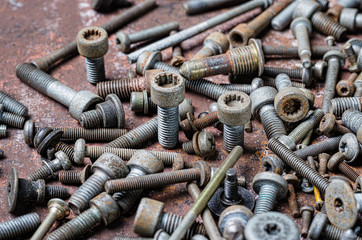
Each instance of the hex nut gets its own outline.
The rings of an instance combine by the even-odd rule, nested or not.
[[[253,116],[259,120],[260,120],[259,111],[262,106],[272,104],[274,103],[275,96],[276,96],[278,92],[275,88],[267,86],[264,86],[253,91],[250,95],[250,97],[252,104],[251,108]]]
[[[328,162],[327,166],[328,170],[332,171],[330,172],[335,172],[338,168],[339,164],[343,162],[346,158],[344,154],[340,152],[338,152],[331,156],[331,157]]]
[[[312,32],[312,25],[308,18],[302,17],[296,17],[291,23],[290,27],[294,36],[296,36],[296,28],[301,25],[305,26],[305,27],[310,35]]]
[[[118,31],[115,35],[116,44],[117,46],[120,50],[121,51],[126,53],[130,51],[131,50],[130,45],[131,47],[131,42],[128,36],[128,34],[123,31]]]
[[[97,58],[101,57],[107,53],[108,49],[108,36],[107,31],[100,27],[88,27],[79,31],[77,35],[77,46],[79,54],[87,58]]]
[[[136,70],[137,74],[144,76],[146,71],[153,68],[154,64],[157,62],[163,61],[162,60],[162,56],[161,52],[158,51],[154,52],[148,51],[144,51],[139,57],[136,64]]]
[[[277,198],[280,199],[286,197],[288,190],[288,184],[285,179],[281,176],[272,172],[262,172],[260,173],[259,173],[254,176],[252,185],[255,192],[258,193],[263,185],[266,184],[273,185],[278,189],[277,194]]]
[[[218,109],[217,114],[220,121],[225,124],[231,126],[241,126],[245,124],[250,120],[251,116],[251,102],[250,97],[246,94],[242,92],[234,91],[230,91],[221,95],[218,99],[217,103]]]
[[[285,164],[284,163],[278,156],[273,154],[268,154],[270,155],[263,156],[261,162],[261,168],[266,172],[273,172],[280,175],[282,174],[285,168]]]
[[[90,201],[90,207],[96,207],[100,212],[103,219],[103,221],[106,226],[119,218],[121,214],[121,212],[120,208],[115,200],[110,195],[105,192],[103,192],[91,200]]]
[[[127,165],[131,168],[137,168],[141,169],[148,174],[156,173],[161,172],[164,170],[164,166],[162,162],[155,155],[148,151],[144,150],[138,150],[133,154],[131,158],[128,162]]]
[[[110,153],[103,153],[93,164],[91,169],[93,173],[97,170],[99,169],[106,173],[113,179],[122,178],[124,178],[129,172],[129,170],[127,166],[122,159],[114,154]]]
[[[362,147],[359,143],[357,138],[355,134],[351,133],[347,133],[345,134],[344,134],[339,143],[339,152],[343,153],[345,156],[346,157],[345,162],[349,164],[355,162],[358,158],[360,154]]]

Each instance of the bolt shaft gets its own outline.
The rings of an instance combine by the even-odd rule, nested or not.
[[[5,92],[0,91],[0,103],[4,105],[4,109],[9,112],[24,117],[26,117],[28,113],[28,110],[26,106],[7,95]]]
[[[95,84],[99,82],[105,81],[105,74],[104,57],[102,56],[103,57],[93,58],[85,58],[86,67],[87,79],[90,83]]]
[[[347,163],[343,162],[338,165],[338,169],[345,175],[354,182],[356,181],[356,180],[359,176],[359,174],[352,169]]]
[[[298,47],[298,54],[304,68],[310,68],[311,66],[311,55],[312,55],[310,43],[309,35],[307,27],[303,24],[299,24],[296,26],[295,33],[297,39]]]
[[[224,145],[225,149],[229,152],[236,146],[243,146],[244,144],[244,125],[240,126],[230,126],[226,124],[224,124],[223,137],[224,141]]]
[[[74,148],[69,145],[65,143],[60,141],[60,142],[57,143],[55,147],[55,152],[59,151],[63,151],[68,157],[71,162],[74,163],[75,163],[74,160]]]
[[[300,1],[294,1],[291,3],[286,7],[278,14],[271,20],[271,25],[274,30],[280,31],[286,28],[292,20],[293,13]]]
[[[158,140],[160,144],[162,147],[170,149],[175,147],[178,141],[179,120],[178,119],[179,114],[178,113],[178,106],[176,107],[172,107],[166,108],[158,106],[157,110],[158,114]]]
[[[80,185],[82,184],[81,179],[81,171],[77,170],[61,170],[60,172],[59,170],[58,176],[59,182],[63,183],[61,184],[74,185]]]
[[[240,3],[239,1],[231,0],[201,0],[197,1],[189,0],[183,4],[183,7],[188,15],[191,15],[208,11],[209,10],[214,9],[218,7],[229,6],[236,3]]]
[[[265,86],[270,86],[276,88],[276,86],[275,79],[270,77],[263,77],[264,85]],[[292,81],[292,86],[294,87],[301,88],[305,88],[305,84],[301,82],[298,82]]]
[[[259,110],[259,114],[265,131],[268,139],[275,137],[276,137],[287,134],[283,121],[279,118],[277,114],[273,104],[268,104],[270,105],[265,105]]]
[[[293,217],[295,218],[300,217],[300,211],[297,200],[295,189],[293,185],[293,184],[288,183],[288,200],[289,208]]]
[[[0,137],[6,137],[7,135],[7,126],[5,125],[0,125]]]
[[[54,172],[55,172],[61,169],[61,165],[57,163],[53,162],[56,160],[52,160],[54,161],[51,161],[41,167],[37,169],[33,172],[29,174],[28,179],[32,181],[36,181],[40,179],[46,179],[54,174]]]
[[[298,57],[298,49],[297,47],[285,46],[271,46],[266,45],[262,46],[265,57],[276,56],[274,55],[279,55],[287,57]],[[340,47],[320,46],[311,46],[312,57],[317,58],[322,58],[324,54],[330,50],[340,50]]]
[[[334,19],[330,17],[325,14],[325,13],[318,11],[312,15],[311,20],[313,27],[318,31],[322,33],[327,36],[334,36],[337,41],[338,41],[342,40],[345,36],[346,31],[347,33],[347,28],[346,28],[337,22],[333,20]]]
[[[337,117],[341,117],[344,112],[349,109],[354,109],[360,111],[362,110],[362,98],[354,97],[345,97],[343,98],[337,98],[331,99],[330,103],[329,104],[329,113],[331,113],[335,115]]]
[[[308,156],[316,156],[321,153],[326,152],[330,152],[337,149],[342,136],[335,136],[337,137],[333,137],[321,142],[307,146],[294,152],[299,158],[303,159],[307,159]]]
[[[23,128],[25,122],[25,118],[21,116],[12,113],[6,112],[1,112],[0,115],[0,123],[2,123],[8,126],[19,128]]]
[[[60,130],[63,132],[61,140],[76,140],[80,138],[81,138],[87,141],[111,141],[123,135],[129,131],[125,129],[116,129],[100,128],[94,129],[74,128],[60,128],[56,127],[52,129],[55,130]]]
[[[354,97],[362,97],[362,74],[360,74],[354,82],[354,85],[356,89],[354,95]]]
[[[302,226],[301,233],[302,237],[306,238],[308,234],[310,225],[312,220],[313,214],[313,212],[311,211],[303,211],[302,214]]]
[[[45,191],[46,191],[45,196],[45,200],[49,200],[53,198],[68,199],[70,195],[68,189],[60,186],[46,186]]]
[[[27,233],[29,233],[35,230],[40,225],[41,221],[39,215],[36,213],[30,213],[10,220],[5,222],[0,223],[0,238],[5,240],[6,239],[15,239]]]
[[[125,99],[129,99],[130,96],[132,92],[141,92],[145,90],[146,80],[143,78],[135,78],[133,79],[124,79],[114,80],[97,83],[96,87],[97,89],[97,93],[100,97],[105,98],[107,95],[112,94],[116,94],[121,100]]]
[[[348,128],[353,132],[357,134],[359,128],[361,128],[362,124],[362,115],[361,111],[355,110],[348,110],[343,113],[342,118],[343,125],[344,125]]]
[[[184,151],[189,154],[195,154],[195,151],[193,145],[193,141],[186,141],[188,142],[184,142],[182,145],[182,147],[183,151]]]
[[[36,231],[32,236],[30,239],[31,240],[42,240],[46,234],[49,230],[56,220],[58,215],[58,210],[53,208],[52,210],[51,208],[48,214]]]
[[[323,112],[327,113],[329,109],[329,105],[330,101],[334,98],[335,94],[335,89],[340,69],[340,63],[338,59],[336,58],[330,58],[328,62],[328,66],[325,83],[324,94],[323,98],[322,107]]]
[[[197,80],[188,81],[190,80],[185,80],[186,88],[193,91],[197,93],[199,93],[212,99],[217,100],[221,95],[230,90],[223,85],[216,84],[210,81],[203,79],[195,79]]]

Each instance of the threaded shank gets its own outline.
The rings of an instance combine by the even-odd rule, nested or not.
[[[327,224],[324,229],[324,231],[322,231],[321,236],[325,238],[326,239],[334,240],[338,240],[342,239],[342,237],[343,231],[329,224]]]
[[[61,170],[60,172],[59,170],[58,177],[59,181],[63,184],[72,185],[80,185],[82,184],[81,179],[81,173],[77,170]]]
[[[275,79],[270,77],[263,77],[264,85],[265,86],[270,86],[276,88]],[[292,86],[294,87],[301,88],[305,88],[305,84],[301,82],[298,82],[292,81]]]
[[[178,124],[179,126],[178,119],[178,107],[163,108],[163,107],[158,106],[158,140],[161,146],[165,147],[166,148],[171,148],[175,147],[178,141],[178,131],[179,129]]]
[[[108,81],[97,83],[97,93],[100,97],[104,98],[108,95],[113,93],[117,95],[121,100],[126,99],[128,100],[130,98],[131,92],[141,92],[145,89],[144,84],[141,78],[135,78],[133,79],[124,79]]]
[[[62,138],[60,139],[65,140],[76,140],[80,138],[84,139],[86,141],[111,141],[125,134],[129,130],[123,129],[111,129],[105,128],[95,129],[73,128],[53,128],[53,130],[59,130],[63,131]]]
[[[87,128],[92,128],[102,125],[103,119],[101,112],[97,109],[93,110],[92,110],[84,112],[80,115],[80,121],[79,121],[82,127]]]
[[[215,100],[217,100],[223,93],[228,91],[228,89],[223,86],[214,83],[204,79],[194,79],[196,80],[188,81],[190,80],[185,80],[185,84],[188,89],[201,94]]]
[[[225,87],[226,88],[230,91],[239,91],[243,92],[247,94],[250,94],[252,91],[253,90],[251,85],[249,84],[222,84],[221,86]]]
[[[262,214],[273,210],[275,203],[277,194],[277,190],[275,186],[269,185],[264,184],[260,189],[258,200],[257,200],[254,212],[255,216],[257,214]]]
[[[246,75],[248,74],[257,72],[259,68],[259,58],[258,58],[256,50],[254,46],[246,46],[242,47],[236,48],[229,50],[229,54],[231,58],[232,62],[232,73],[235,75]]]
[[[310,145],[294,152],[294,154],[295,154],[302,159],[307,159],[308,156],[316,156],[321,153],[330,152],[337,149],[341,138],[343,137],[341,136],[336,136],[338,137],[333,137],[331,138],[315,144]]]
[[[52,172],[56,172],[58,170],[58,166],[57,166],[52,162],[48,162],[48,165],[44,165],[41,167],[37,169],[33,172],[29,174],[28,179],[32,181],[35,181],[41,179],[46,179],[52,175]],[[50,166],[51,169],[50,170],[48,166]]]
[[[102,57],[96,58],[85,58],[86,68],[87,78],[90,83],[95,84],[99,82],[105,81],[105,71],[104,60],[103,55]]]
[[[264,128],[264,130],[266,134],[268,139],[269,139],[283,135],[286,135],[287,133],[286,129],[285,129],[283,121],[279,118],[273,105],[266,105],[261,108],[259,112],[260,118]]]
[[[69,198],[70,195],[68,189],[60,186],[46,186],[46,191],[45,198],[49,200],[49,199],[56,198],[66,199]]]
[[[336,39],[338,41],[342,40],[345,36],[345,34],[347,30],[346,28],[335,21],[330,17],[321,12],[317,12],[312,15],[311,20],[312,24],[314,28],[322,33],[327,36],[334,36]]]
[[[23,128],[25,122],[25,118],[21,116],[11,113],[6,112],[2,112],[0,119],[0,122],[5,124],[6,125],[18,128]]]
[[[28,112],[28,111],[27,107],[22,104],[9,96],[4,92],[0,91],[0,103],[2,103],[3,104],[6,111],[10,112],[23,117],[27,116]]]
[[[170,65],[164,62],[160,61],[154,64],[154,69],[161,69],[167,72],[170,72],[180,74],[179,69],[176,67]]]
[[[335,115],[337,117],[341,117],[344,112],[349,109],[354,109],[360,111],[361,111],[362,99],[362,98],[354,97],[345,97],[343,98],[335,98],[330,101],[329,108],[329,113],[331,113]]]
[[[231,152],[234,147],[238,145],[241,146],[245,145],[244,144],[244,126],[229,126],[225,124],[224,125],[224,129],[223,134],[224,138],[224,145],[225,149],[229,152]]]
[[[0,239],[5,239],[3,240],[10,239],[15,239],[27,233],[29,233],[35,231],[40,224],[41,222],[39,215],[36,213],[30,213],[10,220],[5,222],[0,223]]]
[[[356,180],[359,176],[359,174],[352,169],[347,163],[343,162],[339,164],[338,169],[354,182],[356,181]]]
[[[291,69],[283,68],[269,67],[265,67],[264,69],[263,76],[271,77],[275,77],[281,73],[283,73],[287,74],[290,78],[295,79],[302,79],[302,76],[303,74],[301,69]]]
[[[361,127],[362,123],[362,114],[360,111],[356,110],[348,110],[344,112],[342,116],[342,123],[352,131],[355,133],[357,133],[358,129]]]

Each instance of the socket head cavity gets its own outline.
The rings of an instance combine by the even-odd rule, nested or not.
[[[251,116],[251,102],[250,97],[246,94],[242,92],[236,91],[230,91],[221,95],[218,99],[217,104],[218,110],[217,112],[218,118],[221,122],[230,126],[241,126],[245,124],[250,120]]]
[[[253,181],[252,185],[255,192],[258,193],[263,185],[265,184],[269,185],[273,185],[278,190],[277,193],[277,199],[281,199],[285,197],[286,197],[288,190],[288,184],[285,179],[281,176],[275,173],[271,172],[261,172],[256,175],[253,179]]]
[[[308,19],[304,17],[297,17],[299,18],[295,18],[291,23],[290,27],[292,31],[294,36],[296,36],[297,28],[301,26],[304,26],[307,30],[310,35],[312,32],[312,25],[309,19]]]
[[[80,119],[81,114],[86,111],[95,107],[95,105],[103,101],[103,99],[99,96],[92,92],[88,90],[82,90],[78,92],[77,92],[70,102],[69,111],[69,112],[71,116],[79,121]]]
[[[266,172],[273,172],[277,174],[282,175],[283,172],[285,168],[285,164],[284,163],[278,156],[273,154],[268,154],[270,155],[263,156],[261,162],[261,168]]]
[[[330,135],[332,132],[336,122],[336,118],[334,114],[330,113],[328,113],[324,115],[320,122],[319,126],[319,130],[323,133],[327,135]]]
[[[27,120],[24,125],[23,135],[24,139],[24,140],[29,146],[33,146],[34,143],[33,142],[35,134],[36,134],[35,129],[35,122],[32,120]]]
[[[110,153],[104,153],[93,163],[92,168],[92,170],[93,174],[96,170],[100,170],[104,172],[112,179],[122,178],[126,177],[129,172],[129,170],[127,166],[122,159],[114,154]]]
[[[222,54],[226,52],[229,48],[229,42],[225,34],[224,34],[220,32],[213,32],[206,38],[203,44],[205,46],[206,46],[210,45],[212,50],[217,50],[212,54],[215,55]]]
[[[49,200],[48,204],[48,208],[49,210],[53,208],[55,208],[57,211],[57,219],[62,219],[66,217],[70,214],[70,209],[68,205],[64,200],[58,198],[54,198],[50,200]]]
[[[103,127],[107,128],[114,127],[120,128],[124,128],[125,124],[125,115],[123,106],[120,99],[119,98],[116,94],[110,94],[105,98],[105,102],[97,104],[95,108],[101,111],[103,122]]]
[[[339,51],[335,50],[330,50],[324,54],[323,59],[323,60],[327,62],[331,59],[336,58],[339,60],[340,64],[340,68],[342,68],[344,66],[345,62],[345,58],[344,54]]]
[[[229,237],[226,239],[238,239],[237,236],[238,236],[244,232],[244,229],[247,223],[254,215],[250,209],[244,206],[240,205],[234,205],[226,208],[221,214],[219,218],[218,225],[218,227],[223,237]],[[235,236],[236,238],[233,237]]]
[[[356,19],[356,17],[358,13],[358,9],[356,8],[343,8],[343,10],[341,12],[339,19],[339,23],[343,26],[345,26],[348,30],[353,31],[355,31]]]
[[[360,152],[362,148],[359,143],[357,138],[355,134],[351,133],[348,133],[344,134],[339,143],[339,152],[343,153],[345,156],[346,157],[345,162],[349,164],[354,162],[359,159],[358,158],[360,154]]]
[[[103,56],[107,53],[108,49],[108,36],[107,31],[100,27],[88,27],[79,31],[77,35],[77,46],[79,54],[87,58],[98,58]]]
[[[94,198],[89,202],[91,208],[95,207],[96,208],[98,209],[101,215],[105,225],[107,225],[111,223],[119,218],[121,214],[121,212],[120,208],[117,203],[112,197],[112,196],[108,194],[105,191]]]
[[[328,170],[332,171],[330,172],[335,172],[338,168],[339,164],[343,162],[346,158],[344,154],[340,152],[338,152],[331,156],[331,157],[328,162],[327,166]]]
[[[251,108],[253,116],[259,120],[260,120],[259,112],[260,108],[264,106],[265,105],[273,104],[274,102],[275,97],[278,93],[276,89],[272,87],[266,86],[259,88],[250,93],[250,97],[252,104]]]
[[[313,14],[321,8],[320,4],[318,2],[311,0],[303,0],[305,1],[300,1],[300,2],[295,9],[293,13],[293,19],[295,19],[299,17],[304,17],[308,19],[310,19]]]
[[[139,57],[136,64],[136,70],[137,74],[144,76],[146,71],[154,68],[154,64],[157,62],[163,61],[162,60],[162,56],[161,52],[158,51],[154,52],[148,51],[144,51]]]
[[[155,155],[148,151],[144,150],[139,150],[134,153],[131,158],[128,162],[127,164],[132,171],[133,168],[137,168],[140,169],[148,174],[151,174],[161,172],[164,170],[164,166],[162,162]]]
[[[151,98],[154,103],[163,108],[176,107],[184,100],[185,96],[185,82],[183,77],[178,74],[169,72],[161,72],[153,77],[151,81]]]
[[[121,50],[119,51],[121,51],[125,53],[129,52],[131,49],[131,42],[128,36],[128,34],[123,31],[118,31],[115,35],[115,39],[117,47]]]
[[[85,143],[86,143],[84,139],[77,139],[74,146],[74,161],[75,163],[80,165],[83,164],[86,153],[86,147]]]

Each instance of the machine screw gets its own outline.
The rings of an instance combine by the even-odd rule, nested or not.
[[[17,101],[11,97],[6,94],[5,92],[1,91],[0,92],[0,103],[4,105],[4,109],[9,112],[20,116],[25,117],[28,115],[28,108],[21,103]]]
[[[166,36],[173,30],[178,30],[179,26],[178,22],[171,22],[153,27],[130,34],[127,34],[127,33],[123,31],[119,31],[115,34],[116,36],[116,43],[120,51],[127,53],[130,52],[131,48],[131,44],[147,40],[156,39],[158,39]]]
[[[1,239],[8,240],[15,239],[24,235],[31,232],[35,231],[38,226],[40,225],[41,221],[40,216],[36,213],[30,213],[25,215],[0,223],[0,237]]]
[[[229,42],[225,34],[218,32],[213,32],[204,40],[202,49],[197,52],[193,57],[192,60],[196,60],[216,55],[223,54],[229,49]]]
[[[283,161],[277,156],[272,154],[268,154],[270,155],[263,156],[261,162],[261,168],[266,172],[273,172],[277,174],[282,175],[285,169],[285,165]]]
[[[87,165],[81,170],[66,170],[68,171],[63,170],[59,171],[58,175],[58,179],[62,184],[71,185],[82,185],[89,177],[92,173],[91,172],[91,165]]]
[[[342,136],[335,136],[337,137],[332,137],[323,141],[305,147],[294,152],[299,158],[303,159],[307,159],[308,156],[316,156],[322,152],[330,152],[335,150],[338,149],[338,146]]]
[[[336,86],[336,90],[338,95],[342,97],[352,97],[355,92],[355,89],[354,82],[357,78],[358,74],[357,73],[353,73],[347,78],[349,79],[344,79],[338,82]]]
[[[357,56],[351,44],[350,43],[346,43],[343,47],[344,52],[346,57],[349,61],[350,65],[348,68],[349,71],[352,72],[359,72],[360,70],[358,69],[357,62]]]
[[[120,128],[124,128],[125,122],[125,115],[123,106],[118,96],[114,94],[110,94],[105,98],[105,102],[100,103],[96,105],[96,109],[84,112],[80,115],[80,119],[79,121],[82,127],[89,128],[93,128],[100,125],[105,128],[109,128],[113,127]]]
[[[171,234],[178,225],[182,221],[183,217],[170,213],[164,212],[164,203],[148,198],[142,198],[142,199],[138,207],[137,211],[133,225],[133,231],[143,237],[149,237],[153,236],[158,229],[164,229],[167,233]],[[187,232],[184,239],[191,239],[193,235],[198,234],[205,235],[205,229],[203,225],[197,222],[195,222]]]
[[[92,166],[92,170],[93,174],[79,187],[69,200],[69,205],[72,210],[77,214],[85,210],[89,207],[89,201],[103,191],[104,191],[104,185],[107,180],[121,178],[125,177],[129,172],[128,168],[121,158],[113,154],[109,153],[104,153],[94,162]]]
[[[299,3],[300,0],[296,0],[298,1],[294,1],[287,6],[278,14],[271,20],[271,26],[274,30],[279,31],[281,31],[287,27],[292,20],[293,13],[295,9]]]
[[[326,42],[327,46],[331,47],[335,46],[335,42],[336,40],[334,36],[327,36],[325,39],[325,44]]]
[[[5,125],[0,125],[0,139],[2,137],[6,137],[7,135],[7,126]]]
[[[270,58],[273,56],[294,57],[298,57],[298,49],[297,47],[287,46],[275,46],[263,45],[262,47],[264,54],[265,58]],[[311,46],[312,58],[322,58],[324,54],[330,50],[340,50],[340,47],[332,46],[327,45],[329,46]]]
[[[342,98],[335,98],[330,101],[329,108],[329,113],[331,113],[335,115],[337,117],[341,117],[343,113],[347,110],[352,109],[360,111],[362,110],[362,98],[358,97],[346,97]]]
[[[343,125],[344,125],[348,128],[353,132],[357,134],[360,130],[362,127],[362,112],[354,109],[349,109],[351,110],[347,110],[343,113],[342,118]],[[358,140],[361,142],[361,139]]]
[[[4,105],[0,103],[0,123],[2,123],[8,126],[19,128],[23,128],[25,122],[25,118],[21,116],[12,113],[6,112],[4,112]]]
[[[172,54],[172,58],[170,62],[172,66],[177,67],[178,67],[183,64],[186,60],[183,55],[183,51],[180,45],[176,45],[174,46],[173,47]],[[175,34],[178,32],[176,31],[171,31],[170,34],[170,36]]]
[[[199,79],[190,81],[185,79],[186,88],[193,91],[197,93],[199,93],[209,98],[216,100],[224,93],[231,90],[229,90],[223,85],[220,84],[216,84],[210,81],[203,79]]]
[[[16,68],[16,74],[19,79],[30,86],[39,91],[45,95],[51,97],[65,106],[69,107],[70,115],[74,118],[78,120],[82,112],[87,110],[96,104],[102,101],[102,98],[95,94],[87,90],[83,90],[78,92],[64,85],[46,73],[29,64],[25,63],[20,63]]]
[[[343,40],[346,36],[345,35],[347,31],[347,29],[343,26],[337,22],[335,22],[332,17],[327,16],[325,13],[318,11],[312,15],[311,20],[313,27],[313,28],[327,36],[334,36],[338,42],[339,41]]]
[[[310,86],[312,83],[312,73],[315,68],[309,69],[304,68],[302,69],[291,69],[283,68],[269,67],[265,67],[264,70],[263,76],[271,77],[275,77],[280,74],[283,73],[287,74],[290,78],[295,79],[302,79],[302,83],[304,83],[306,87],[307,86]],[[324,71],[322,68],[321,71]]]
[[[300,143],[301,144],[297,144],[296,147],[297,150],[305,147],[309,145],[310,144],[313,133],[313,130],[310,130],[304,138]]]
[[[180,68],[180,74],[189,80],[193,80],[216,75],[220,74],[231,73],[235,75],[243,75],[255,73],[259,76],[263,73],[264,69],[264,56],[262,51],[261,42],[255,39],[250,39],[249,45],[228,50],[225,54],[222,54],[214,56],[196,60],[186,61]],[[250,61],[246,61],[247,58]]]
[[[207,131],[203,131],[201,132],[196,132],[193,136],[192,141],[189,141],[182,144],[182,147],[185,152],[189,154],[195,154],[199,156],[204,158],[209,157],[215,155],[216,150],[215,145],[214,135],[211,133]]]
[[[299,180],[297,176],[293,174],[288,174],[284,176],[284,178],[288,184],[288,200],[289,208],[291,212],[291,215],[295,218],[299,218],[301,215],[297,200],[295,188],[298,186],[299,186]]]
[[[356,30],[361,29],[362,27],[362,14],[358,14],[358,9],[356,8],[344,8],[341,12],[340,16],[339,17],[339,23],[343,26],[344,26],[349,30],[353,32]]]
[[[311,50],[309,37],[312,32],[312,25],[310,21],[307,18],[303,17],[298,17],[292,21],[290,29],[291,27],[293,34],[297,39],[298,43],[298,54],[301,60],[304,69],[305,68],[310,68],[311,66],[311,57],[312,53]]]
[[[306,238],[308,235],[309,228],[314,214],[314,207],[310,205],[306,205],[301,208],[302,222],[301,236],[304,238]]]
[[[194,118],[193,114],[189,113],[186,114],[187,118],[185,120],[181,121],[180,125],[188,139],[192,139],[194,134],[199,131],[218,122],[218,116],[217,112],[211,112],[205,116],[198,119]]]
[[[250,121],[251,115],[251,101],[248,95],[242,92],[233,91],[229,91],[220,96],[217,102],[217,106],[218,110],[217,113],[219,121],[224,124],[224,145],[225,149],[229,152],[237,145],[244,146],[244,124]]]
[[[327,166],[329,171],[334,172],[336,172],[337,168],[339,170],[350,179],[354,182],[355,182],[359,175],[357,172],[356,172],[345,162],[344,161],[346,158],[344,154],[340,152],[338,152],[331,156],[331,157],[328,162],[328,164]]]
[[[42,223],[38,228],[31,238],[31,240],[42,240],[56,220],[60,220],[68,216],[70,212],[70,210],[67,203],[62,200],[63,199],[53,198],[48,203],[48,208],[49,212],[48,214]]]
[[[362,145],[360,144],[359,143],[356,135],[352,133],[347,133],[343,135],[339,144],[339,151],[343,153],[346,157],[346,158],[345,162],[350,164],[351,163],[355,162],[358,158],[360,154],[362,151]]]
[[[186,14],[191,15],[199,13],[203,13],[215,8],[227,6],[229,7],[237,3],[237,1],[233,0],[226,0],[210,1],[206,0],[194,1],[191,0],[186,2],[183,5],[184,11],[185,9]]]

